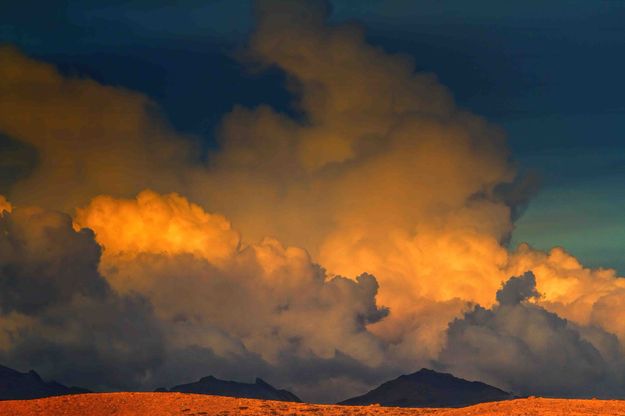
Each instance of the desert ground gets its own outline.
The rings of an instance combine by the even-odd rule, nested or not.
[[[458,409],[416,409],[388,408],[376,406],[346,406],[293,403],[178,393],[105,393],[101,394],[86,394],[31,400],[0,402],[0,416],[38,416],[42,415],[51,416],[61,415],[66,416],[129,416],[140,415],[163,416],[175,415],[194,416],[283,416],[315,415],[328,416],[404,415],[409,416],[431,415],[442,416],[467,416],[471,415],[490,416],[564,416],[599,415],[614,416],[625,415],[625,401],[607,400],[579,400],[532,398],[482,404]]]

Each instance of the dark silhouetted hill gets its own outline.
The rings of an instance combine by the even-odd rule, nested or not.
[[[211,376],[203,378],[196,382],[187,384],[178,385],[168,389],[160,388],[155,391],[162,392],[176,392],[202,394],[234,397],[282,401],[295,402],[302,402],[297,396],[287,390],[277,389],[259,378],[256,379],[255,383],[244,383],[221,380]]]
[[[46,382],[33,370],[23,373],[0,365],[0,400],[12,400],[31,399],[72,394],[89,393],[89,390],[76,387],[68,387],[54,381]]]
[[[415,373],[401,376],[393,380],[384,383],[378,387],[363,395],[349,399],[339,403],[343,405],[361,405],[378,404],[382,406],[407,407],[461,407],[479,403],[514,399],[513,395],[500,389],[481,382],[464,380],[447,373],[441,373],[427,369],[422,369]]]

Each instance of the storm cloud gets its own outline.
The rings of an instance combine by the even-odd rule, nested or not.
[[[521,395],[537,394],[545,396],[590,397],[598,395],[610,397],[623,397],[623,376],[624,362],[616,336],[596,327],[580,327],[530,301],[540,296],[536,289],[536,281],[533,273],[527,273],[522,276],[510,278],[497,293],[498,304],[489,309],[478,306],[450,324],[447,334],[447,342],[439,358],[442,364],[454,372],[464,374],[473,379],[485,380]]]
[[[101,249],[90,230],[73,231],[71,218],[66,214],[35,208],[16,208],[9,213],[5,211],[0,218],[0,361],[21,368],[39,368],[45,375],[78,385],[89,385],[99,389],[130,388],[137,385],[162,358],[162,337],[159,324],[154,318],[150,304],[145,298],[132,294],[120,296],[110,288],[109,284],[98,272]]]

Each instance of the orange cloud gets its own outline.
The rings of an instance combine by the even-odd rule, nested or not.
[[[225,214],[241,230],[245,242],[257,241],[268,235],[286,243],[307,249],[315,260],[332,275],[355,276],[368,271],[380,281],[379,301],[391,308],[392,314],[374,328],[380,334],[398,334],[407,322],[416,322],[414,302],[479,302],[490,306],[505,274],[508,252],[500,243],[513,229],[509,204],[497,195],[497,186],[514,180],[515,170],[509,159],[502,132],[482,119],[456,107],[448,90],[431,75],[414,73],[414,64],[406,57],[388,54],[367,44],[359,27],[325,25],[324,8],[304,6],[293,1],[259,5],[259,23],[250,43],[250,56],[264,64],[277,66],[287,73],[306,121],[298,122],[265,106],[254,109],[237,108],[225,118],[219,135],[221,150],[212,156],[208,168],[196,170],[187,195],[210,210]],[[428,350],[435,351],[441,337],[433,337]],[[444,332],[448,322],[438,321],[438,331]]]
[[[229,221],[222,216],[207,213],[199,206],[189,202],[178,194],[160,195],[148,189],[138,194],[136,198],[131,200],[116,199],[109,196],[97,196],[86,207],[77,209],[74,221],[76,229],[89,228],[95,231],[97,241],[104,249],[105,255],[125,255],[134,256],[140,253],[148,253],[174,255],[184,253],[191,254],[216,264],[223,263],[237,252],[239,244],[239,234],[232,229]]]
[[[118,199],[107,196],[96,197],[86,207],[78,209],[74,220],[75,228],[88,227],[94,231],[96,240],[104,249],[99,270],[119,293],[139,293],[150,299],[158,316],[171,323],[172,342],[178,346],[199,345],[208,347],[224,355],[242,352],[236,341],[271,362],[276,362],[284,350],[289,348],[289,339],[302,338],[300,354],[331,359],[338,349],[362,360],[380,361],[382,356],[378,339],[364,329],[359,319],[374,323],[386,314],[375,305],[377,286],[373,277],[361,276],[353,281],[343,278],[332,279],[314,264],[306,251],[296,247],[284,247],[278,240],[266,238],[257,243],[240,247],[239,236],[224,217],[206,212],[200,207],[175,194],[161,195],[151,191],[143,191],[133,200]]]
[[[3,212],[9,212],[9,214],[12,210],[12,206],[7,200],[4,196],[0,195],[0,214],[1,216]]]
[[[104,193],[129,196],[147,187],[164,190],[180,186],[177,170],[188,159],[190,143],[188,139],[172,131],[166,123],[155,115],[156,106],[147,96],[121,88],[102,85],[90,79],[63,76],[51,65],[27,57],[11,47],[3,46],[0,51],[0,131],[12,138],[33,147],[38,153],[38,163],[32,172],[12,188],[9,196],[14,203],[22,205],[29,204],[41,205],[71,212],[77,205],[86,203],[93,196]]]

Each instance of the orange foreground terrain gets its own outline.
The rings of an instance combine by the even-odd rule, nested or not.
[[[162,416],[169,415],[206,416],[210,415],[227,416],[269,416],[321,415],[326,416],[409,415],[466,416],[471,415],[494,416],[519,416],[542,415],[549,416],[608,415],[612,416],[625,415],[625,401],[548,399],[540,398],[532,398],[482,404],[458,409],[390,408],[375,406],[353,406],[320,405],[246,399],[179,393],[105,393],[101,394],[85,394],[24,401],[8,401],[0,402],[0,416],[24,415],[105,416],[146,415]]]

